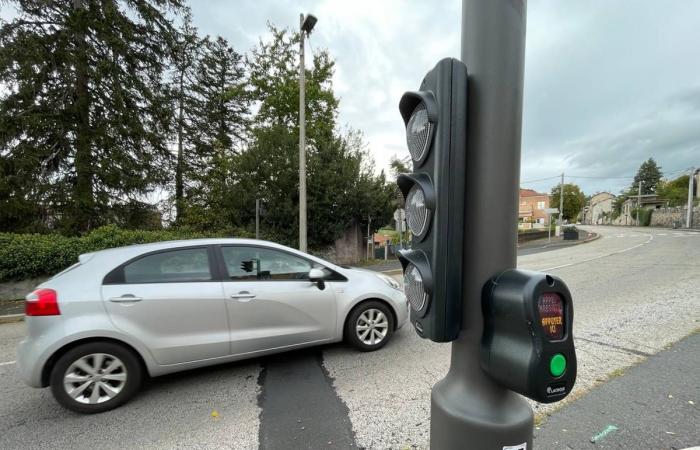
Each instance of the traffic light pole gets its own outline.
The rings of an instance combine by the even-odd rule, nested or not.
[[[487,376],[480,366],[480,346],[484,324],[482,312],[482,289],[494,275],[506,269],[516,267],[517,216],[520,161],[526,11],[525,0],[463,0],[462,23],[462,60],[469,70],[467,171],[465,199],[468,206],[464,243],[464,287],[461,329],[458,339],[452,343],[451,367],[446,377],[433,386],[431,406],[431,449],[444,449],[523,450],[532,448],[533,414],[528,404],[522,397],[502,387]]]

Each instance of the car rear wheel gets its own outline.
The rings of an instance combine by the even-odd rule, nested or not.
[[[372,351],[377,350],[384,346],[390,339],[394,330],[394,321],[393,316],[387,305],[378,301],[368,301],[356,306],[347,318],[345,334],[347,341],[357,348],[362,351]]]
[[[118,344],[107,342],[95,342],[77,346],[67,352],[58,359],[51,372],[50,382],[52,393],[59,404],[72,411],[89,414],[103,412],[124,404],[137,392],[141,384],[143,373],[140,363],[132,351]]]

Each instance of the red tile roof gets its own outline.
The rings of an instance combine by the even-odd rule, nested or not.
[[[530,189],[528,189],[520,188],[520,197],[544,196],[548,196],[547,195],[546,193],[539,193],[534,190]]]

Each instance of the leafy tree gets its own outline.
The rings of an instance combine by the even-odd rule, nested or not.
[[[573,221],[575,220],[585,204],[585,196],[577,184],[570,183],[564,183],[564,197],[562,217],[566,220]],[[551,189],[550,200],[550,205],[554,205],[557,208],[560,203],[560,196],[561,186],[558,185]]]
[[[261,233],[267,237],[295,246],[298,238],[298,144],[299,140],[298,119],[299,92],[298,85],[298,35],[270,26],[272,38],[262,42],[252,51],[248,64],[251,95],[259,107],[252,121],[249,148],[235,157],[228,177],[230,188],[222,202],[228,205],[226,220],[233,224],[250,228],[254,220],[255,198],[261,199],[267,212],[261,219]],[[315,247],[330,244],[352,223],[361,223],[371,217],[375,228],[387,223],[392,213],[390,201],[393,190],[382,176],[374,176],[361,135],[356,132],[340,133],[336,124],[338,101],[332,89],[333,62],[326,50],[316,51],[312,61],[312,69],[306,71],[307,163],[307,196],[309,245]]]
[[[643,162],[635,176],[630,190],[634,192],[636,196],[639,189],[639,182],[642,181],[641,195],[655,194],[657,185],[661,179],[662,175],[661,169],[657,164],[653,158],[649,158],[647,161]]]
[[[169,123],[167,101],[162,84],[162,73],[173,44],[174,30],[167,13],[182,10],[181,0],[24,0],[16,2],[19,12],[18,17],[2,25],[0,32],[0,78],[6,83],[0,97],[0,166],[4,180],[1,188],[0,227],[7,230],[21,214],[28,214],[19,227],[36,227],[52,219],[61,228],[75,232],[87,231],[102,222],[103,213],[113,205],[141,197],[167,179],[169,159],[165,132]]]
[[[408,173],[413,172],[409,165],[411,163],[409,158],[400,159],[395,154],[390,160],[391,175],[396,178],[402,173]]]
[[[668,206],[681,206],[686,204],[688,196],[689,175],[683,175],[673,180],[668,181],[660,180],[657,186],[656,192],[661,199],[668,201]]]

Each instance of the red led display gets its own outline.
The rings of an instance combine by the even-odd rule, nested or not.
[[[564,336],[564,306],[562,298],[556,293],[549,292],[542,295],[538,301],[538,308],[540,317],[541,325],[546,336],[551,340],[561,340]]]

